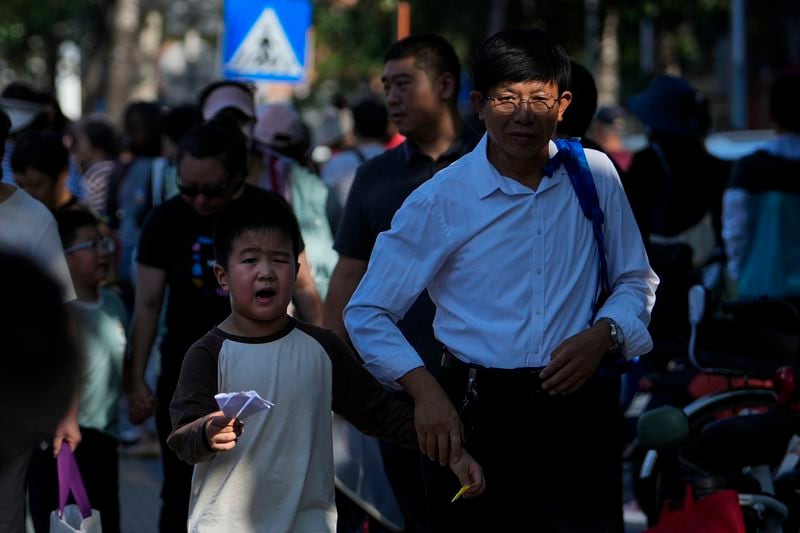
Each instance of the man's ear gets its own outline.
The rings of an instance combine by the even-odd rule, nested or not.
[[[214,274],[221,288],[225,290],[229,290],[228,289],[227,275],[225,269],[221,266],[215,262],[213,269]]]
[[[483,120],[484,118],[483,114],[486,103],[484,96],[479,91],[471,90],[469,96],[470,100],[474,108],[477,113],[479,119]]]
[[[438,84],[439,98],[443,101],[449,101],[455,97],[456,81],[452,73],[446,72],[439,76]]]
[[[558,102],[558,122],[562,121],[564,113],[570,104],[572,99],[572,93],[569,91],[564,91],[561,96]]]

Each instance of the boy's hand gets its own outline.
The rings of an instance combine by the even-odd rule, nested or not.
[[[459,479],[462,486],[472,485],[463,495],[464,498],[471,498],[480,495],[485,489],[485,481],[482,468],[468,452],[462,448],[462,452],[459,461],[450,464],[451,469]]]
[[[232,450],[238,441],[243,429],[243,423],[237,419],[227,417],[221,410],[212,413],[207,417],[205,429],[209,444],[215,452]]]

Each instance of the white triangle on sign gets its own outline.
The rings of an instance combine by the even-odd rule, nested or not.
[[[247,34],[233,55],[226,68],[247,74],[263,74],[294,77],[301,75],[303,70],[291,45],[280,21],[273,8],[266,8]]]

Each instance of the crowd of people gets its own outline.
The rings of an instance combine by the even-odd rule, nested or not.
[[[164,471],[158,529],[163,532],[198,531],[492,531],[499,530],[622,531],[622,463],[624,438],[619,373],[601,371],[615,359],[642,356],[680,333],[684,290],[713,262],[727,265],[716,287],[733,295],[800,297],[800,234],[792,218],[800,194],[795,178],[800,160],[800,116],[796,102],[800,74],[778,79],[770,103],[780,133],[768,146],[732,165],[709,155],[702,142],[710,127],[707,101],[685,79],[661,75],[627,107],[647,127],[649,145],[633,155],[620,142],[621,109],[599,108],[593,76],[547,34],[534,29],[499,32],[481,44],[472,62],[469,98],[478,120],[466,120],[458,111],[462,67],[452,45],[440,35],[418,33],[390,45],[383,60],[384,102],[372,97],[352,106],[353,132],[321,167],[311,157],[312,133],[296,108],[284,103],[256,104],[254,87],[241,81],[221,80],[203,88],[195,102],[166,109],[152,102],[133,102],[125,110],[121,132],[102,114],[66,121],[55,99],[16,82],[0,95],[0,152],[4,152],[0,204],[0,266],[13,286],[1,323],[9,367],[0,380],[23,429],[0,446],[0,531],[23,532],[27,512],[37,532],[49,531],[49,514],[59,505],[55,457],[63,445],[73,449],[105,533],[120,531],[119,456],[122,416],[139,425],[154,415]],[[244,420],[224,414],[213,396],[252,389],[275,406]],[[588,176],[602,226],[587,217],[578,180]],[[145,378],[152,353],[160,354],[156,386]],[[583,148],[566,150],[571,138],[579,138]]]

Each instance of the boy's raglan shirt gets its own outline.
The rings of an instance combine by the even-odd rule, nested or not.
[[[415,449],[417,445],[412,406],[387,393],[356,359],[345,343],[332,332],[291,319],[284,330],[270,337],[250,338],[232,336],[216,328],[194,344],[186,355],[177,388],[170,407],[174,430],[168,439],[169,446],[185,461],[195,464],[190,504],[189,531],[265,530],[268,525],[269,531],[336,531],[336,518],[330,410],[334,410],[362,431]],[[207,414],[219,410],[213,396],[220,392],[233,392],[255,390],[265,399],[276,403],[272,409],[258,413],[246,419],[242,436],[233,450],[217,454],[210,449],[204,430]]]

